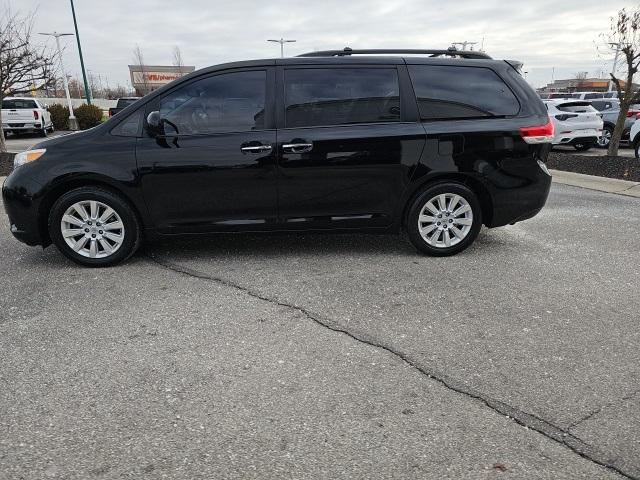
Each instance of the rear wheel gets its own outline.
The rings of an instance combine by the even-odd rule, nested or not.
[[[601,148],[608,148],[613,132],[613,128],[609,126],[604,126],[603,128],[602,135],[598,138],[597,142],[597,146]]]
[[[91,267],[104,267],[113,265],[130,257],[138,247],[140,239],[140,229],[136,214],[125,200],[110,191],[95,187],[81,187],[65,194],[56,201],[51,210],[49,221],[49,231],[52,240],[63,254],[77,263]]]
[[[457,254],[472,244],[479,232],[482,224],[482,213],[480,203],[475,193],[462,184],[450,182],[433,185],[425,189],[414,201],[410,208],[407,219],[407,233],[413,245],[422,252],[434,256],[447,256]]]
[[[38,131],[39,136],[43,137],[47,137],[48,133],[48,129],[45,127]]]

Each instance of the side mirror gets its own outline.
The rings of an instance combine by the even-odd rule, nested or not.
[[[43,104],[43,108],[46,110],[49,110],[49,105],[47,104]]]

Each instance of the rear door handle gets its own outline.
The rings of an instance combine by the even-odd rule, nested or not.
[[[311,151],[313,147],[313,143],[291,143],[289,144],[283,144],[282,147],[284,152],[289,153],[305,153]]]
[[[244,153],[259,154],[257,153],[269,152],[273,149],[271,145],[255,145],[253,146],[245,146],[241,147],[241,152]]]

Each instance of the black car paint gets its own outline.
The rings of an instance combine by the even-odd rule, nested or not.
[[[491,68],[507,83],[522,104],[517,117],[421,122],[405,64],[460,65],[459,59],[341,57],[337,58],[301,58],[240,62],[202,69],[171,83],[123,110],[118,116],[89,131],[48,140],[33,148],[48,148],[40,159],[17,168],[5,181],[2,192],[14,236],[30,245],[49,245],[47,222],[50,206],[63,192],[81,185],[99,185],[121,193],[137,211],[147,236],[181,233],[203,233],[220,231],[335,230],[399,231],[409,202],[427,183],[447,179],[462,181],[476,191],[483,206],[484,223],[492,228],[532,217],[544,206],[550,187],[550,178],[539,166],[537,160],[545,161],[551,146],[547,144],[531,145],[524,142],[518,129],[548,122],[545,106],[517,72],[506,62],[487,60],[464,60],[464,64]],[[116,136],[111,131],[141,107],[150,112],[160,97],[182,84],[200,76],[242,69],[269,70],[268,117],[263,132],[199,136],[152,136],[141,127],[138,138]],[[303,66],[307,67],[335,65],[396,67],[400,75],[402,122],[284,129],[281,84],[277,80],[285,68]],[[314,143],[313,151],[307,154],[283,153],[281,144],[300,139]],[[259,156],[241,154],[240,147],[251,142],[272,143],[273,151]]]

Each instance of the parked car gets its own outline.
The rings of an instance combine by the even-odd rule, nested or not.
[[[17,156],[14,169],[1,189],[13,236],[30,245],[56,245],[64,255],[81,264],[94,267],[114,264],[131,256],[143,239],[185,234],[249,231],[342,231],[397,232],[404,228],[414,246],[423,253],[440,256],[456,254],[472,244],[482,225],[497,227],[531,218],[544,207],[552,179],[544,163],[551,148],[553,127],[541,100],[509,61],[497,61],[480,52],[450,50],[344,50],[309,53],[296,58],[245,61],[206,68],[189,74],[153,92],[94,129],[44,142]]]
[[[554,126],[554,134],[553,145],[570,145],[579,151],[586,151],[595,146],[599,138],[602,134],[603,122],[597,110],[593,107],[589,101],[569,100],[548,100],[544,101]]]
[[[123,97],[118,99],[117,100],[116,107],[109,108],[109,118],[115,115],[128,106],[134,103],[142,97]]]
[[[636,158],[640,158],[640,122],[636,117],[630,129],[630,143],[634,149],[635,155]]]
[[[608,148],[620,110],[620,102],[616,99],[604,99],[602,100],[595,100],[590,103],[600,112],[604,123],[602,135],[599,138],[597,144],[599,148]],[[621,145],[629,144],[630,130],[636,119],[636,117],[640,112],[640,105],[632,105],[627,113],[623,133],[621,139]]]
[[[570,93],[555,92],[551,93],[543,93],[539,94],[540,98],[544,100],[555,99],[579,99],[580,95],[577,93]]]
[[[21,133],[38,133],[44,137],[53,132],[54,128],[50,115],[45,105],[41,104],[39,100],[34,98],[6,97],[2,101],[2,127],[5,134],[10,133],[18,134]]]

